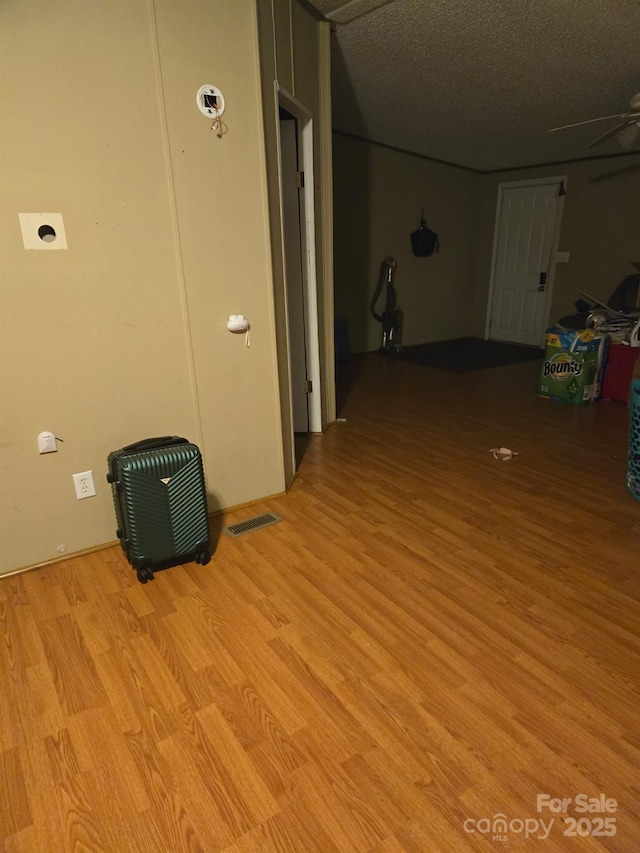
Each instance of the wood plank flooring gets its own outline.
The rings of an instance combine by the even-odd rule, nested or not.
[[[628,410],[615,402],[577,409],[535,397],[536,363],[457,375],[368,355],[350,365],[352,385],[338,422],[322,438],[312,438],[290,494],[226,516],[225,524],[272,509],[284,522],[233,540],[221,535],[211,564],[173,568],[141,586],[116,547],[0,581],[0,830],[9,853],[77,851],[279,851],[358,852],[525,850],[630,852],[639,849],[640,506],[624,492]],[[616,799],[615,811],[580,811],[578,794]],[[571,799],[565,811],[537,810],[537,795]],[[521,454],[509,463],[494,461],[488,450],[505,445]]]

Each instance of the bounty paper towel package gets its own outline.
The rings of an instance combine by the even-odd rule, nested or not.
[[[539,396],[578,405],[593,402],[599,397],[607,350],[608,340],[607,336],[590,329],[580,331],[568,330],[561,327],[553,327],[547,330],[545,356],[541,368],[538,390]]]

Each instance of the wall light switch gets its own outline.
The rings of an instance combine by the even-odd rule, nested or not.
[[[570,258],[570,253],[567,251],[557,251],[555,257],[556,263],[568,263]]]
[[[68,248],[62,213],[18,213],[24,246],[28,250],[59,250]]]

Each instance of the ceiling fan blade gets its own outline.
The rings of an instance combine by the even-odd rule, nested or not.
[[[388,5],[396,0],[349,0],[349,2],[344,3],[333,11],[325,14],[327,19],[338,24],[347,24],[358,18],[368,14],[383,6]]]
[[[613,128],[591,142],[586,147],[588,148],[593,147],[606,141],[615,136],[629,126],[635,123],[634,121],[628,121],[617,125]]]
[[[629,123],[625,129],[621,130],[618,136],[618,141],[624,148],[631,149],[637,148],[640,144],[640,124],[637,120]]]
[[[617,118],[626,118],[630,115],[625,113],[626,114],[618,114],[596,118],[567,125],[550,129],[546,132],[554,132],[575,127],[584,125],[596,122],[606,120]]]

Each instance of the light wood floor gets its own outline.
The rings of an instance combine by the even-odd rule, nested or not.
[[[142,587],[116,548],[0,581],[0,822],[7,852],[40,853],[67,851],[370,851],[607,850],[628,853],[640,849],[639,714],[640,506],[625,493],[627,409],[618,403],[576,408],[535,398],[536,363],[458,375],[370,356],[354,364],[355,380],[341,414],[347,419],[311,442],[290,495],[234,514],[225,523],[273,509],[285,521],[234,541],[222,535],[211,565],[173,568]],[[536,812],[538,793],[573,799],[580,793],[617,799],[613,813]],[[511,824],[508,843],[476,830],[500,812]],[[556,818],[546,840],[525,839],[523,821]],[[502,444],[521,453],[509,464],[493,460],[488,450]],[[572,827],[618,832],[610,837],[570,837]]]

